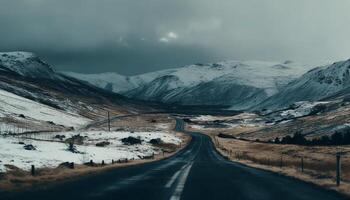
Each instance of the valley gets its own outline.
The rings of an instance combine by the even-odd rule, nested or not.
[[[228,61],[210,64],[198,64],[130,77],[113,74],[83,75],[75,73],[59,72],[33,54],[25,52],[0,53],[0,188],[8,191],[21,190],[53,183],[64,183],[68,180],[79,181],[79,177],[102,174],[114,169],[160,162],[173,156],[188,159],[182,152],[197,145],[198,151],[215,151],[199,147],[199,133],[210,136],[206,144],[212,142],[219,153],[220,160],[224,158],[253,167],[271,171],[303,180],[348,195],[349,181],[349,143],[334,146],[331,139],[337,134],[345,138],[350,130],[350,105],[348,101],[347,76],[350,64],[346,61],[323,66],[306,72],[307,67],[290,61],[281,63],[250,61]],[[341,153],[343,170],[341,187],[335,186],[335,157],[336,153]],[[303,144],[285,143],[287,137],[292,138],[299,134],[303,139]],[[301,158],[305,159],[305,172],[299,171]],[[316,144],[307,141],[321,140],[326,139],[328,143]],[[282,158],[284,166],[279,166]]]

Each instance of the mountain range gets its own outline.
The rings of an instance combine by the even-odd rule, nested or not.
[[[258,105],[265,100],[274,95],[282,91],[287,84],[296,79],[310,68],[310,65],[304,65],[288,61],[283,62],[243,61],[225,61],[223,62],[204,64],[199,63],[178,68],[174,68],[133,76],[125,76],[115,73],[89,74],[82,74],[70,72],[65,72],[64,74],[86,81],[95,86],[121,94],[130,98],[175,104],[188,105],[217,105],[226,106],[236,110],[244,110]]]
[[[342,99],[347,98],[350,93],[350,60],[319,66],[300,64],[292,61],[276,62],[252,61],[228,61],[204,64],[201,63],[132,76],[125,76],[115,73],[89,74],[82,74],[71,72],[58,72],[34,54],[25,52],[0,53],[0,89],[5,90],[32,100],[64,110],[81,110],[74,101],[84,95],[85,104],[97,104],[101,102],[116,105],[122,110],[143,109],[141,105],[147,102],[159,102],[174,105],[199,106],[220,106],[235,110],[259,110],[268,109],[273,110],[286,108],[296,102]],[[72,103],[66,99],[70,99],[75,99]]]

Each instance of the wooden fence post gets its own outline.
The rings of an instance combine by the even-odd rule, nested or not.
[[[283,166],[283,156],[281,154],[280,163],[280,168],[284,167]]]
[[[108,131],[110,131],[110,112],[109,111],[107,112],[108,116]]]
[[[33,165],[31,165],[31,175],[34,176],[35,174],[35,166]]]
[[[339,151],[336,155],[336,183],[338,187],[340,185],[341,177],[341,155]]]
[[[71,162],[70,164],[70,168],[73,169],[74,169],[74,162]]]
[[[304,172],[304,160],[302,156],[301,159],[301,171]]]

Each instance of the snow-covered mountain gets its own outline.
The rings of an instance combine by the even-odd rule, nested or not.
[[[275,62],[249,61],[227,61],[223,62],[204,64],[197,64],[176,68],[164,70],[133,76],[124,76],[114,73],[92,74],[88,75],[73,73],[66,73],[66,74],[88,82],[96,86],[116,92],[127,96],[133,98],[145,100],[159,101],[167,103],[176,103],[186,105],[221,105],[232,106],[233,109],[245,109],[258,104],[264,100],[280,91],[281,88],[301,75],[312,67],[309,65],[303,65],[290,61],[286,61],[281,63]]]
[[[69,126],[79,126],[85,123],[76,123],[77,119],[82,119],[84,122],[101,117],[105,117],[106,109],[118,113],[124,113],[137,112],[145,109],[152,110],[143,102],[132,100],[118,94],[107,91],[69,76],[57,72],[37,56],[32,53],[24,52],[0,52],[0,124],[6,124],[10,123],[12,127],[21,127],[23,121],[33,120],[42,127],[48,125],[46,121],[50,122],[49,126],[54,126],[61,129],[70,128]]]
[[[54,71],[48,64],[43,61],[38,57],[32,53],[26,52],[11,52],[1,53],[0,51],[0,70],[19,74],[19,75],[32,78],[52,78],[56,75]]]
[[[315,68],[309,71],[299,78],[291,82],[283,88],[283,90],[267,99],[258,106],[258,108],[265,108],[274,109],[279,108],[286,107],[290,105],[295,102],[302,101],[317,101],[341,92],[344,91],[348,91],[350,86],[350,58],[349,60],[337,62],[330,65]],[[344,92],[348,94],[350,92]]]
[[[138,86],[138,84],[131,81],[126,76],[120,75],[116,73],[112,73],[92,74],[82,74],[71,72],[65,72],[63,73],[69,76],[78,78],[81,80],[86,81],[100,88],[101,88],[118,93],[129,90],[133,89]]]

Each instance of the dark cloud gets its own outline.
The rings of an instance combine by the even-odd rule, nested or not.
[[[205,62],[229,59],[283,60],[288,59],[304,61],[327,60],[338,60],[350,57],[350,33],[348,9],[350,5],[350,1],[346,0],[331,1],[327,0],[216,0],[149,0],[145,1],[133,0],[25,0],[2,0],[0,8],[0,51],[19,50],[33,51],[61,70],[77,71],[90,73],[108,71],[114,71],[126,74],[135,74],[175,66],[197,62]]]

